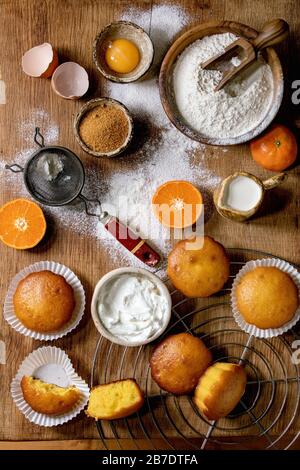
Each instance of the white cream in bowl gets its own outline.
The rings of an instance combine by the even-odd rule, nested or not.
[[[165,329],[169,323],[171,310],[171,302],[170,295],[166,287],[158,277],[143,269],[122,268],[113,271],[109,273],[100,280],[95,290],[92,302],[92,315],[96,326],[103,335],[112,341],[119,344],[131,346],[135,346],[148,343],[158,337]]]

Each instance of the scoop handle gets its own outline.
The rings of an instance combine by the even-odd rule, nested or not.
[[[264,189],[267,190],[272,189],[276,187],[280,184],[286,179],[287,175],[286,173],[279,173],[279,174],[272,177],[262,182]]]
[[[141,238],[128,227],[121,222],[115,217],[109,216],[108,220],[104,223],[104,227],[129,251],[141,261],[148,266],[153,267],[157,266],[161,259],[160,255],[144,240]]]
[[[289,32],[289,26],[287,22],[282,19],[273,19],[265,24],[262,30],[259,34],[255,39],[251,40],[252,45],[258,50],[268,47],[273,46],[283,41],[288,36]]]

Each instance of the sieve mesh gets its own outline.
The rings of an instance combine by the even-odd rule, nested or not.
[[[76,155],[67,149],[62,147],[44,147],[37,151],[28,162],[25,168],[24,179],[28,190],[34,198],[43,204],[57,206],[67,204],[74,200],[80,193],[84,184],[85,175],[82,163]]]

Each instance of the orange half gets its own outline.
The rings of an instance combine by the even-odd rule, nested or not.
[[[177,180],[173,180],[165,183],[159,187],[153,196],[152,201],[152,208],[156,217],[165,226],[171,228],[184,228],[193,225],[200,216],[203,208],[203,200],[200,191],[192,184],[186,181]]]
[[[46,231],[46,221],[42,210],[35,202],[25,199],[17,199],[9,202],[0,208],[0,238],[3,243],[10,247],[21,250],[32,248],[40,242],[44,236]]]

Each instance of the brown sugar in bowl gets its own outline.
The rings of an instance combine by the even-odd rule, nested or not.
[[[116,100],[105,97],[89,100],[81,109],[77,115],[74,122],[74,130],[77,141],[84,151],[96,157],[113,157],[120,154],[128,147],[133,135],[133,120],[128,110],[123,104]],[[97,130],[94,119],[97,116],[93,112],[95,108],[105,107],[110,111],[107,115],[107,123],[103,126],[103,119],[100,123],[102,127]],[[118,125],[116,120],[119,116],[124,118],[124,122]],[[96,141],[96,137],[100,138],[99,147]],[[123,116],[119,115],[123,112]]]

